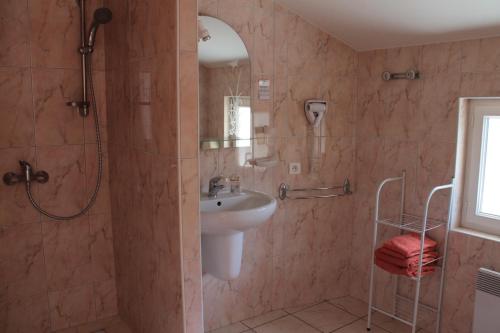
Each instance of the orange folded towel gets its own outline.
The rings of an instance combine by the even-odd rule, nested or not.
[[[389,255],[389,256],[403,260],[410,258],[413,258],[411,257],[407,257],[404,255],[400,253],[387,248],[383,246],[382,247],[378,249],[385,254]],[[436,249],[435,248],[432,248],[425,250],[424,253],[435,252]],[[418,256],[419,254],[420,253],[416,254]]]
[[[375,250],[375,257],[380,260],[384,261],[390,264],[395,265],[399,267],[412,269],[416,267],[418,268],[419,260],[419,254],[412,257],[406,258],[402,258],[398,256],[393,256],[394,251],[389,250],[384,247]],[[423,260],[423,264],[427,264],[435,260],[438,256],[438,252],[429,251],[424,253]]]
[[[411,233],[395,237],[385,242],[383,245],[384,248],[391,250],[400,254],[407,258],[420,254],[420,234]],[[425,236],[424,245],[424,252],[430,251],[436,248],[437,244],[435,241]]]
[[[416,277],[418,274],[418,266],[413,268],[407,267],[400,267],[386,262],[386,261],[375,258],[375,264],[379,267],[390,273],[400,275],[411,277]],[[422,276],[425,276],[431,274],[435,271],[435,267],[432,265],[422,266]]]

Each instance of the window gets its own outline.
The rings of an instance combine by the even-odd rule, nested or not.
[[[463,225],[472,229],[493,234],[500,235],[500,100],[471,100],[468,122],[468,135],[466,177],[464,197]]]

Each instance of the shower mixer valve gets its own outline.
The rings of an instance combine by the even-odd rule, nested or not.
[[[49,179],[49,175],[47,172],[43,171],[34,172],[32,166],[27,162],[23,160],[19,161],[21,168],[21,173],[17,174],[13,172],[9,172],[3,175],[3,182],[7,185],[11,186],[19,183],[35,181],[42,184],[47,183]]]

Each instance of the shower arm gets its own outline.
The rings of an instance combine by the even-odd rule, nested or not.
[[[86,23],[85,0],[76,0],[79,6],[80,10],[80,14],[81,20],[80,19],[81,37],[81,45],[79,49],[81,56],[81,66],[82,88],[82,101],[73,101],[67,102],[67,105],[78,109],[81,116],[86,118],[89,114],[90,103],[88,99],[87,82],[87,58],[93,50],[86,43]]]

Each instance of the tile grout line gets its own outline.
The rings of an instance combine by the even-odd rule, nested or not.
[[[324,333],[321,330],[313,326],[307,322],[298,317],[293,314],[290,314],[290,316],[296,319],[297,319],[302,322],[309,326],[315,330],[319,332],[320,332]]]
[[[349,323],[342,326],[329,332],[330,333],[336,332],[346,327],[351,325],[356,322],[360,320],[360,318],[356,318],[354,321],[350,322]]]
[[[239,322],[250,329],[255,330],[253,329],[261,327],[265,325],[273,322],[284,318],[290,315],[289,313],[284,310],[281,310],[286,314],[274,319],[267,321],[258,325],[254,327],[250,327],[247,325],[243,323],[243,321]],[[278,311],[280,310],[276,310],[274,311]],[[246,318],[245,320],[247,320]]]
[[[276,318],[262,323],[256,326],[252,327],[243,322],[257,317],[247,318],[234,324],[238,323],[245,327],[245,330],[241,332],[251,331],[276,321],[288,317],[292,317],[299,320],[304,323],[318,331],[320,329],[296,316],[295,314],[305,311],[313,307],[323,303],[330,305],[355,317],[356,319],[328,333],[335,332],[356,322],[360,320],[366,320],[366,315],[361,316],[350,311],[336,304],[332,303],[333,300],[338,299],[349,297],[358,300],[358,299],[348,296],[336,297],[338,298],[327,299],[322,301],[308,306],[304,308],[294,312],[289,311],[284,308],[275,310],[274,311],[283,311],[284,315],[282,315]],[[373,325],[385,332],[393,333],[375,324]],[[268,314],[272,311],[262,314],[264,315]]]
[[[357,318],[356,320],[333,331],[329,333],[331,333],[337,331],[360,320],[364,320],[366,317],[366,315],[362,316],[360,316],[351,312],[346,309],[340,307],[339,305],[332,303],[332,300],[335,300],[333,299],[325,301],[329,304],[354,316]],[[356,299],[350,296],[343,296],[345,297],[334,298],[337,299],[348,297]],[[385,329],[382,330],[386,331]]]
[[[326,302],[331,305],[352,315],[359,318],[360,319],[364,318],[365,316],[366,318],[366,315],[360,316],[354,313],[347,310],[348,309],[343,308],[338,305],[331,302],[331,300],[327,300]]]
[[[238,322],[243,325],[243,326],[247,328],[248,329],[244,329],[246,330],[241,332],[243,332],[247,331],[249,329],[253,329],[247,325],[242,321]]]
[[[296,314],[309,309],[320,304],[325,303],[330,305],[355,317],[356,318],[352,321],[333,330],[327,333],[333,333],[338,331],[360,320],[365,321],[366,319],[366,315],[360,316],[345,309],[331,302],[332,300],[336,299],[345,298],[343,297],[339,297],[330,300],[330,299],[311,305],[305,308],[298,311],[292,312],[288,311],[284,309],[274,310],[277,311],[283,311],[285,314],[272,320],[267,321],[260,324],[254,327],[251,327],[242,321],[236,322],[247,328],[239,333],[250,331],[251,332],[256,332],[255,329],[256,329],[284,318],[291,317],[296,319],[317,331],[322,332],[320,329],[298,317]],[[373,325],[384,332],[394,333],[374,323]],[[253,319],[251,318],[245,319],[246,320]],[[263,314],[264,315],[270,313],[270,312]]]
[[[283,309],[283,311],[291,315],[307,310],[322,303],[326,302],[326,300],[324,300],[313,304],[307,305],[303,308],[294,312],[288,311],[290,310]]]

